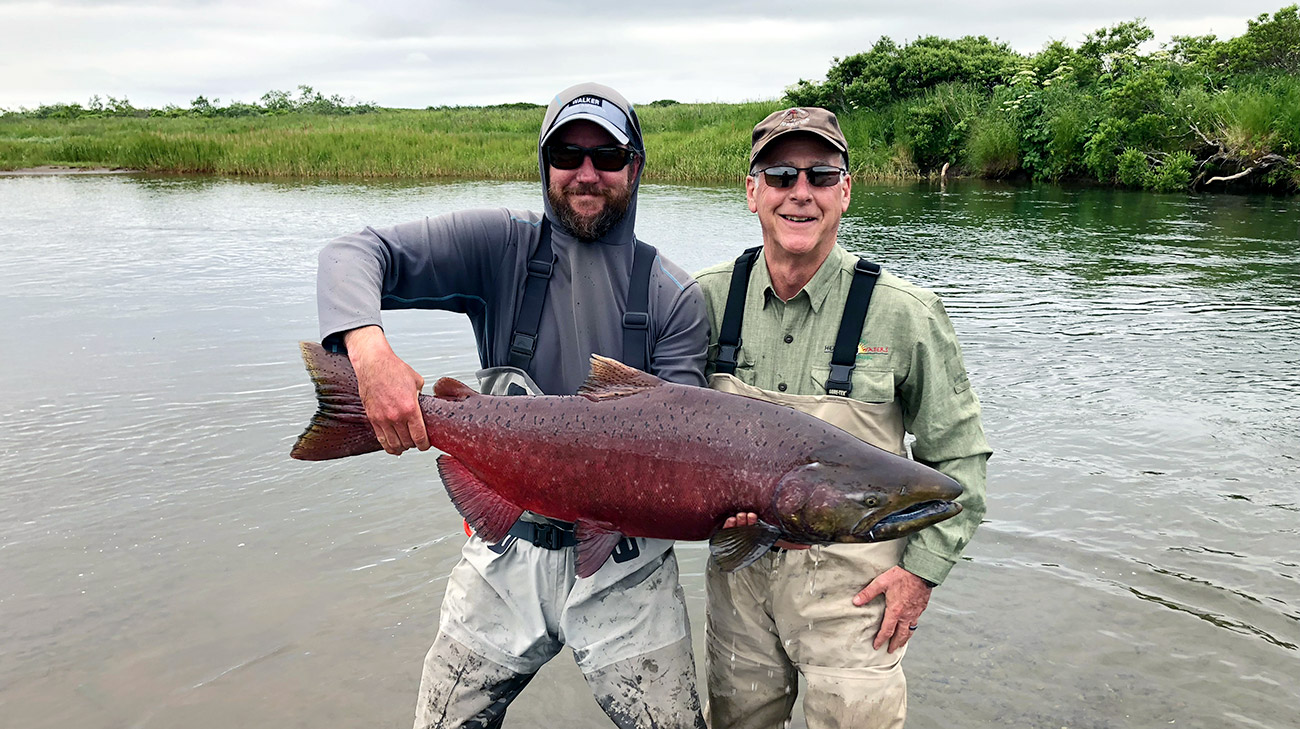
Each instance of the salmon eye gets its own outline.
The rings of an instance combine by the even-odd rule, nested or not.
[[[871,496],[866,498],[864,502],[867,507],[873,507],[877,506],[879,502],[877,497]]]

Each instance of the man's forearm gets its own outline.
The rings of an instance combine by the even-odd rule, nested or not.
[[[901,563],[903,568],[936,585],[941,584],[957,561],[983,519],[985,512],[986,453],[930,465],[963,485],[964,491],[957,501],[964,509],[956,516],[927,528],[911,536],[904,551]]]

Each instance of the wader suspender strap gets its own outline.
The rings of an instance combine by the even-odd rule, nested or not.
[[[555,260],[551,247],[551,231],[549,221],[544,216],[541,223],[540,244],[527,265],[528,274],[510,345],[509,365],[527,372],[535,351],[536,339],[540,324],[541,312]]]
[[[852,392],[851,375],[855,365],[859,340],[874,287],[881,270],[881,266],[859,258],[855,264],[855,271],[842,316],[830,366],[830,374],[825,385],[828,394],[846,397]]]
[[[541,239],[537,249],[527,265],[528,273],[520,306],[510,344],[509,365],[527,372],[535,351],[542,309],[556,258],[552,252],[550,222],[544,217],[541,223]],[[640,370],[647,370],[648,315],[649,279],[657,251],[654,247],[637,240],[635,244],[634,258],[626,312],[623,318],[623,362]]]
[[[846,397],[852,392],[851,375],[856,363],[857,347],[874,287],[881,270],[879,265],[859,258],[855,264],[854,275],[846,301],[835,343],[826,388],[828,394]],[[761,250],[761,246],[746,250],[735,262],[719,337],[719,352],[715,362],[715,373],[734,374],[736,368],[748,281],[754,261]]]
[[[633,265],[625,314],[623,318],[623,364],[648,372],[648,335],[649,317],[648,313],[649,281],[652,265],[657,255],[657,249],[636,239]]]
[[[734,267],[718,340],[719,350],[715,363],[715,373],[734,375],[737,364],[738,350],[741,343],[740,339],[748,281],[752,266],[763,246],[757,246],[746,250],[736,259]]]

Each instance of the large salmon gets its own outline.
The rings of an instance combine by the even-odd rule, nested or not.
[[[870,445],[837,428],[798,411],[746,397],[670,383],[610,359],[594,355],[591,374],[576,396],[486,396],[451,378],[438,379],[432,396],[418,396],[431,444],[444,452],[436,463],[453,503],[483,540],[501,541],[524,510],[576,524],[579,576],[588,577],[600,567],[624,535],[682,540],[711,539],[711,549],[724,571],[749,565],[781,538],[795,543],[868,542],[901,537],[959,513],[960,484],[937,471]],[[293,448],[292,457],[305,460],[332,459],[382,450],[361,406],[355,374],[346,355],[330,353],[315,343],[300,344],[316,390],[320,408]],[[757,512],[761,521],[752,526],[720,530],[726,518],[741,512]]]

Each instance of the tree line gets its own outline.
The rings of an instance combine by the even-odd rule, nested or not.
[[[381,109],[373,103],[346,100],[337,94],[327,96],[307,85],[298,85],[296,93],[280,90],[272,90],[262,95],[259,102],[249,103],[230,101],[223,105],[218,98],[209,99],[202,95],[197,96],[186,108],[170,104],[160,108],[142,108],[133,106],[127,98],[93,95],[85,106],[78,103],[57,103],[9,112],[0,111],[0,115],[20,118],[43,119],[136,118],[160,117],[165,118],[227,118],[305,113],[331,115],[346,115],[372,113]]]

